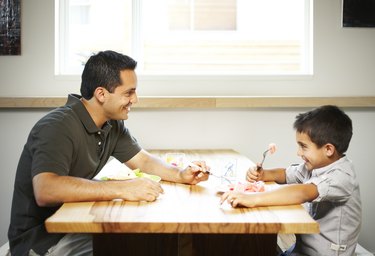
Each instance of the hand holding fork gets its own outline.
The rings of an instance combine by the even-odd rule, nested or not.
[[[227,172],[223,175],[218,175],[210,171],[206,170],[205,170],[201,172],[206,173],[213,176],[217,178],[223,179],[226,180],[230,185],[232,182],[232,181],[226,177],[226,173],[231,170],[232,170],[233,164],[231,164],[231,166],[230,164],[228,168],[227,166]],[[192,163],[187,164],[191,167],[192,167],[199,170],[200,168],[200,167],[193,163]]]

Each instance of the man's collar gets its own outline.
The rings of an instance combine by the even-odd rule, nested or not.
[[[84,126],[89,133],[96,133],[99,131],[109,131],[111,127],[110,123],[108,121],[103,127],[103,129],[98,128],[84,105],[81,100],[82,96],[75,94],[70,94],[69,93],[67,102],[65,106],[70,107],[78,116]]]

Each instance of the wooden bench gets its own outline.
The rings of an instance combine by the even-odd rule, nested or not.
[[[280,252],[283,252],[290,248],[295,242],[296,239],[294,234],[278,234],[277,241],[277,242],[279,249]],[[356,248],[355,255],[358,256],[374,256],[374,254],[368,251],[363,247],[359,244],[358,243]]]
[[[0,256],[4,256],[8,255],[9,249],[9,244],[7,241],[5,244],[0,247]]]
[[[292,245],[295,243],[295,235],[291,234],[279,234],[278,233],[277,242],[280,252],[286,251]],[[356,251],[355,250],[356,256],[373,256],[375,255],[368,251],[359,244],[357,244]],[[9,248],[9,244],[8,242],[6,243],[0,247],[0,256],[5,256],[8,254]]]

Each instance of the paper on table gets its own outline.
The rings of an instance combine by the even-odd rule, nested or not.
[[[96,180],[100,180],[104,177],[122,177],[129,176],[129,178],[134,178],[136,177],[133,171],[124,164],[119,161],[115,158],[114,158],[109,161],[106,164],[102,169],[93,179]]]

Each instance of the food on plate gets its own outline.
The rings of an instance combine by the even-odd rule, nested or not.
[[[158,182],[162,179],[159,176],[155,175],[148,174],[143,172],[138,168],[134,170],[123,170],[115,175],[110,175],[102,177],[101,176],[101,180],[107,180],[105,181],[112,180],[124,180],[136,178],[147,178],[157,182]]]
[[[233,184],[229,184],[228,187],[230,191],[245,192],[264,192],[265,190],[265,183],[262,181],[258,181],[256,182],[240,182]]]

